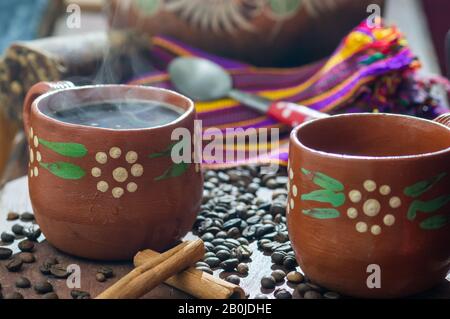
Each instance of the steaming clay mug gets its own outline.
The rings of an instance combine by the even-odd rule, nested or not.
[[[402,115],[374,114],[346,114],[315,120],[297,127],[292,133],[288,168],[289,180],[288,228],[293,247],[302,269],[311,280],[323,286],[350,296],[376,298],[399,297],[417,293],[443,282],[450,266],[450,115],[442,116],[434,122]]]
[[[24,103],[24,123],[30,146],[29,187],[31,200],[36,219],[48,241],[58,249],[77,256],[101,260],[114,260],[129,259],[141,249],[163,250],[174,244],[190,230],[195,220],[202,199],[203,179],[199,164],[175,164],[171,157],[171,150],[175,144],[170,137],[175,128],[186,128],[193,136],[195,113],[193,101],[174,92],[157,88],[120,85],[104,85],[77,87],[67,82],[53,83],[38,83],[29,92]],[[179,112],[174,120],[163,125],[133,129],[118,129],[83,125],[64,122],[48,115],[69,111],[75,106],[112,101],[124,101],[125,98],[174,106]]]

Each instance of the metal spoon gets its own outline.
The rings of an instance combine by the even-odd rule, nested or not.
[[[209,101],[229,97],[240,102],[258,112],[264,114],[268,114],[281,122],[294,127],[306,121],[330,116],[324,113],[310,109],[304,106],[289,102],[275,102],[265,98],[252,94],[247,93],[233,88],[233,81],[229,73],[219,65],[206,59],[189,57],[180,57],[171,62],[168,68],[172,83],[178,91],[197,101]]]

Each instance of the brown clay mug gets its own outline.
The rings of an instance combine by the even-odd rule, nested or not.
[[[24,122],[30,145],[29,186],[31,200],[36,219],[48,241],[58,249],[77,256],[101,260],[115,260],[128,259],[141,249],[163,250],[174,244],[191,229],[201,203],[203,180],[199,164],[175,164],[170,155],[174,143],[170,137],[175,128],[186,128],[193,134],[194,128],[195,111],[193,102],[187,98],[174,92],[157,88],[121,85],[105,85],[76,87],[66,82],[55,83],[40,83],[34,86],[27,95],[24,107]],[[102,102],[106,99],[122,101],[127,98],[171,104],[181,110],[180,114],[173,122],[151,128],[120,130],[71,124],[47,116],[46,110],[62,110],[87,103]]]
[[[375,114],[346,114],[312,121],[296,128],[292,133],[288,168],[289,182],[288,227],[291,241],[301,268],[313,282],[346,295],[366,298],[389,298],[405,296],[423,291],[443,282],[450,267],[450,115],[444,116],[435,122],[401,115]]]

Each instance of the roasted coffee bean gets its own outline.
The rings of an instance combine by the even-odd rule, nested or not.
[[[215,257],[212,257],[208,258],[204,260],[206,264],[208,264],[209,267],[214,268],[218,267],[221,262],[221,260],[219,258]]]
[[[227,232],[222,231],[218,231],[220,232],[216,233],[216,238],[221,239],[226,239],[227,237]]]
[[[204,246],[206,251],[209,252],[210,252],[214,251],[215,247],[211,242],[204,242]]]
[[[340,299],[340,295],[338,293],[334,292],[328,292],[324,294],[324,297],[327,299]]]
[[[222,182],[227,183],[230,181],[230,178],[226,173],[220,172],[217,175],[218,179]]]
[[[275,228],[275,226],[268,224],[264,225],[263,225],[257,228],[256,233],[257,234],[255,234],[257,238],[261,238],[265,235],[274,232]]]
[[[216,254],[210,251],[210,252],[205,253],[205,256],[202,258],[205,259],[211,257],[216,257]]]
[[[265,186],[270,189],[274,189],[278,187],[278,185],[275,179],[270,179],[266,181]]]
[[[12,226],[12,229],[11,229],[14,234],[18,236],[23,236],[24,234],[24,228],[23,226],[19,224],[16,224]]]
[[[225,244],[222,244],[230,249],[236,248],[240,246],[241,245],[239,241],[235,239],[231,238],[227,238],[224,243]]]
[[[68,278],[69,274],[67,271],[67,266],[60,264],[55,264],[57,265],[52,265],[50,268],[50,274],[57,278],[62,279]]]
[[[39,266],[39,270],[42,274],[46,275],[50,275],[50,271],[51,265],[49,265],[43,264]]]
[[[16,237],[12,234],[5,232],[3,232],[0,236],[0,240],[3,242],[8,244],[14,242],[15,238]]]
[[[213,234],[216,234],[220,232],[221,231],[222,231],[220,227],[214,226],[208,228],[204,231],[209,232]]]
[[[318,292],[313,290],[308,290],[310,291],[306,291],[303,296],[304,299],[322,299],[322,295]]]
[[[14,257],[14,258],[7,262],[6,267],[9,272],[17,272],[21,270],[23,263],[21,259],[17,257]]]
[[[31,222],[35,220],[35,216],[31,213],[27,212],[25,212],[20,215],[20,217],[21,221],[26,222]]]
[[[289,256],[285,258],[283,262],[283,266],[287,268],[285,269],[291,270],[296,268],[297,266],[297,262],[295,258]]]
[[[252,256],[253,252],[250,248],[249,246],[242,245],[242,246],[237,247],[235,251],[237,259],[238,259],[241,261],[247,260]]]
[[[254,238],[256,233],[256,229],[257,229],[255,225],[254,225],[247,227],[243,230],[242,235],[243,236],[248,239],[252,239]]]
[[[267,234],[262,237],[262,238],[272,240],[270,241],[274,241],[278,234],[278,232],[273,232],[268,234]]]
[[[236,285],[239,285],[240,284],[240,280],[239,276],[235,275],[231,275],[225,278],[226,281]]]
[[[261,217],[257,215],[253,216],[247,219],[246,221],[249,225],[253,225],[257,224],[261,221]]]
[[[270,209],[270,213],[275,216],[276,215],[280,214],[284,216],[286,213],[286,204],[283,203],[278,201],[276,201],[271,205]]]
[[[102,283],[106,281],[107,279],[104,274],[100,273],[97,273],[95,277],[97,279],[95,280]]]
[[[284,243],[276,248],[275,251],[276,252],[283,252],[287,253],[291,251],[292,251],[292,247],[290,242],[286,242],[288,243]]]
[[[235,269],[239,263],[239,260],[237,259],[230,259],[223,261],[220,265],[220,267],[224,270],[229,272],[235,270]]]
[[[266,276],[261,279],[261,286],[265,289],[274,289],[276,285],[276,280],[271,276]]]
[[[32,252],[35,246],[33,242],[29,240],[23,240],[25,241],[21,241],[18,245],[18,248],[23,252]]]
[[[71,297],[74,299],[90,299],[90,294],[87,292],[76,289],[75,289],[71,291]]]
[[[231,255],[230,251],[226,250],[221,250],[216,253],[216,257],[222,261],[224,261],[228,259],[230,259]]]
[[[14,212],[9,212],[7,216],[7,221],[14,221],[19,219],[20,215],[18,213]]]
[[[15,285],[16,287],[22,289],[26,289],[31,287],[31,283],[29,279],[25,277],[20,277],[16,280]]]
[[[286,273],[282,270],[274,270],[271,275],[275,280],[278,284],[279,283],[283,282],[286,276]]]
[[[238,273],[242,275],[247,275],[249,271],[249,268],[247,264],[241,263],[236,267]]]
[[[240,218],[237,218],[229,220],[223,224],[223,229],[227,231],[232,228],[237,227],[239,228],[241,226],[242,220]]]
[[[272,263],[276,264],[277,265],[283,265],[283,262],[287,255],[287,254],[283,252],[275,251],[271,256]]]
[[[306,285],[312,290],[316,291],[320,293],[322,293],[326,290],[325,289],[311,282],[307,282]]]
[[[29,227],[24,229],[24,234],[28,239],[29,240],[35,242],[38,240],[42,233],[39,227],[35,225]]]
[[[214,252],[217,254],[217,252],[223,250],[231,252],[231,249],[228,247],[223,245],[219,245],[214,248]]]
[[[211,275],[213,275],[213,271],[208,267],[196,267],[197,270],[205,272]]]
[[[274,295],[276,299],[292,299],[292,294],[285,289],[284,288],[280,288],[280,289],[275,290]]]
[[[299,294],[299,295],[303,297],[305,293],[306,292],[312,289],[308,286],[308,285],[304,283],[300,283],[296,288],[296,289]]]
[[[259,300],[257,299],[261,300],[264,300],[269,299],[267,295],[262,294],[259,294],[255,295],[254,299]]]
[[[275,248],[277,243],[275,243],[270,241],[265,243],[261,246],[262,250],[268,253],[269,253],[273,252],[274,248]]]
[[[197,267],[208,267],[210,266],[206,263],[202,261],[200,262],[198,262],[194,265]]]
[[[44,280],[44,281],[37,282],[34,286],[34,290],[39,294],[43,295],[48,293],[53,292],[53,287],[49,282]]]
[[[59,298],[59,297],[56,293],[52,292],[48,293],[42,296],[44,297],[41,298],[45,299],[52,300],[58,300]]]
[[[296,284],[300,283],[304,280],[304,276],[300,273],[296,271],[291,271],[293,272],[289,272],[287,276],[287,280],[292,283]]]
[[[235,227],[234,227],[230,229],[229,229],[227,233],[227,235],[229,238],[233,238],[235,239],[239,238],[241,234],[239,228]]]
[[[212,240],[211,243],[216,246],[222,245],[225,241],[225,239],[223,238],[216,238]]]
[[[9,259],[12,255],[13,251],[11,249],[0,247],[0,260],[5,260]]]
[[[2,297],[6,300],[20,300],[24,299],[23,295],[17,292],[14,292],[6,294]]]
[[[209,242],[213,240],[214,240],[215,237],[214,236],[212,233],[206,233],[202,235],[201,238],[204,242]]]
[[[112,268],[108,267],[102,267],[97,270],[97,273],[102,273],[106,278],[110,278],[114,277],[114,272]]]
[[[285,243],[289,241],[289,239],[288,232],[281,231],[280,233],[280,230],[274,238],[274,240],[280,243]],[[288,248],[291,250],[292,248],[293,247]]]
[[[34,263],[35,261],[35,256],[31,253],[21,252],[18,256],[22,261],[22,262],[27,264]]]
[[[249,241],[246,239],[242,237],[238,238],[237,240],[240,244],[241,245],[247,245],[247,246],[249,245]]]

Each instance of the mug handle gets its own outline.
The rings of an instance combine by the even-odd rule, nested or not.
[[[31,87],[26,96],[24,101],[23,112],[23,119],[25,131],[26,136],[29,137],[30,129],[30,120],[31,108],[33,103],[38,97],[51,91],[59,90],[74,87],[76,86],[73,83],[68,81],[62,81],[58,82],[42,82],[38,83]]]
[[[444,125],[450,128],[450,112],[442,115],[435,119],[434,121]]]

